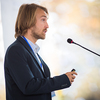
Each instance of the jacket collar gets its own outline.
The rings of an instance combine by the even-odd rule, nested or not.
[[[34,58],[37,63],[39,68],[42,72],[45,77],[46,77],[45,73],[43,71],[40,67],[40,65],[37,58],[36,57],[34,53],[26,41],[20,36],[16,39],[27,49],[27,50]],[[40,59],[42,64],[43,64],[43,63],[42,59]]]

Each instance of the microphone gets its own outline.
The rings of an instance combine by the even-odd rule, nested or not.
[[[84,47],[79,44],[74,42],[72,39],[68,38],[67,41],[67,42],[71,44],[72,43],[77,45],[93,53],[98,56],[100,56],[100,54],[98,54]]]

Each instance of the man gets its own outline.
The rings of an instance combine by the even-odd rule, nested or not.
[[[45,39],[46,31],[47,33],[47,28],[49,28],[47,21],[48,17],[48,12],[46,8],[35,4],[23,4],[20,8],[18,14],[15,27],[15,37],[17,38],[15,42],[8,47],[5,57],[4,68],[5,68],[5,72],[6,90],[6,100],[52,100],[52,98],[51,93],[56,90],[63,89],[68,87],[71,85],[75,78],[76,72],[68,72],[65,74],[53,77],[52,79],[50,76],[50,72],[48,67],[46,64],[39,55],[38,52],[39,48],[36,44],[36,41],[39,39]]]

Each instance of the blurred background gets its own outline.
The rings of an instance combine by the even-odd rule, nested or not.
[[[64,74],[74,68],[77,72],[78,74],[74,82],[70,88],[67,88],[63,90],[56,91],[56,96],[52,98],[54,99],[52,100],[100,100],[100,57],[89,52],[83,49],[76,45],[72,44],[68,44],[67,41],[68,38],[72,38],[75,42],[80,44],[94,51],[99,54],[100,54],[100,0],[21,0],[0,0],[0,100],[6,100],[5,97],[5,91],[4,70],[4,57],[7,47],[15,40],[14,36],[15,32],[14,28],[19,7],[24,3],[36,3],[41,5],[47,7],[47,8],[49,12],[49,17],[48,21],[49,27],[45,40],[40,40],[36,43],[41,47],[39,53],[44,60],[50,68],[52,77],[56,75]]]

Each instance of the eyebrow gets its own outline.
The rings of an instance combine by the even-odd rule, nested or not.
[[[40,16],[43,17],[44,17],[48,19],[48,17],[44,15]]]

